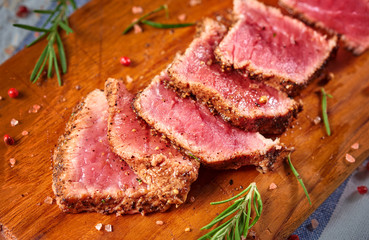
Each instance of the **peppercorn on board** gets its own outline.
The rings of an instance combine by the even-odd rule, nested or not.
[[[184,13],[188,16],[186,22],[198,21],[205,17],[215,18],[218,14],[226,15],[232,7],[232,1],[203,1],[198,5],[190,7],[187,1],[111,1],[93,0],[74,13],[70,19],[70,26],[74,29],[74,34],[62,35],[68,60],[68,73],[63,76],[63,87],[58,87],[56,79],[41,80],[39,84],[30,84],[29,77],[46,41],[42,41],[34,46],[23,50],[0,66],[0,95],[4,98],[0,103],[0,127],[2,136],[8,134],[16,139],[16,144],[12,146],[0,145],[0,208],[1,237],[26,239],[196,239],[206,232],[199,230],[227,207],[223,205],[210,206],[210,202],[226,199],[236,194],[244,187],[255,181],[261,194],[264,206],[261,218],[253,229],[260,239],[285,239],[369,156],[369,145],[366,134],[369,130],[369,112],[364,107],[369,104],[369,51],[355,57],[341,46],[336,58],[328,63],[326,71],[334,73],[334,78],[324,85],[326,92],[334,96],[328,100],[328,112],[333,136],[327,137],[323,123],[314,124],[314,119],[321,114],[320,81],[315,80],[297,97],[304,102],[304,109],[287,132],[281,136],[281,141],[296,149],[292,156],[294,166],[303,178],[313,203],[310,207],[302,189],[286,163],[281,164],[273,173],[261,174],[252,167],[245,167],[238,170],[219,171],[201,168],[199,178],[192,186],[187,203],[164,213],[154,213],[147,216],[131,215],[119,217],[94,213],[68,214],[61,212],[55,202],[51,205],[43,201],[48,197],[54,197],[51,187],[52,164],[51,160],[52,152],[76,103],[84,96],[95,88],[102,88],[107,77],[122,78],[131,92],[135,93],[147,86],[151,79],[171,62],[178,51],[184,51],[195,35],[195,27],[171,30],[156,29],[143,25],[143,33],[122,35],[124,29],[136,16],[130,11],[133,5],[142,6],[145,12],[155,9],[160,5],[168,3],[170,18],[166,20],[163,13],[154,18],[166,22],[178,22],[177,16]],[[97,231],[94,226],[99,223],[113,225],[113,232]],[[11,100],[5,93],[12,87],[17,88],[21,96]],[[129,56],[132,62],[128,68],[119,63],[120,56]],[[345,153],[349,153],[357,159],[355,163],[346,163]],[[10,122],[12,118],[19,120],[19,125],[11,127]],[[357,141],[360,145],[357,151],[349,147]],[[269,190],[270,183],[276,183],[277,189]],[[17,161],[12,168],[10,163],[12,157]],[[269,5],[277,5],[276,1],[265,1]],[[41,109],[34,111],[33,105],[40,105]],[[164,225],[157,225],[155,221],[163,221]],[[24,130],[30,133],[25,136],[21,135]],[[132,82],[126,83],[132,77]]]

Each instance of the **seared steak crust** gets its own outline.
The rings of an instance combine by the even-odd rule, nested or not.
[[[195,156],[206,166],[222,169],[236,169],[245,165],[254,165],[264,172],[271,170],[277,157],[286,153],[284,147],[280,145],[278,139],[274,141],[265,138],[258,133],[247,132],[231,126],[218,116],[212,115],[208,109],[203,105],[188,98],[181,98],[174,92],[164,87],[163,81],[168,80],[168,76],[164,74],[160,76],[156,76],[152,82],[144,91],[139,94],[134,102],[134,106],[140,117],[141,117],[158,131],[162,133],[186,152]]]
[[[255,0],[234,0],[234,13],[237,21],[214,52],[225,68],[233,67],[244,70],[246,74],[253,78],[268,80],[268,84],[272,86],[279,86],[280,89],[285,91],[290,95],[296,95],[299,89],[304,87],[330,56],[337,44],[337,37],[335,36],[329,39],[298,21],[282,14],[277,8],[269,7]]]
[[[197,99],[201,101],[214,111],[220,113],[224,120],[229,121],[234,125],[248,131],[257,131],[267,134],[280,134],[289,126],[291,122],[296,116],[301,107],[298,103],[288,97],[286,94],[266,85],[259,81],[249,79],[247,76],[242,76],[237,70],[229,71],[224,70],[215,62],[214,50],[225,34],[226,28],[222,25],[211,19],[205,19],[202,24],[199,33],[182,56],[177,57],[168,69],[168,73],[170,78],[167,83],[175,90],[184,93],[189,93],[195,95]],[[265,102],[261,103],[259,99],[265,97]]]
[[[353,1],[349,0],[333,1],[314,1],[298,0],[300,1],[292,0],[280,0],[279,4],[292,14],[308,24],[325,30],[332,34],[340,34],[345,46],[355,54],[358,55],[364,52],[369,46],[369,2],[366,0],[361,0]]]
[[[142,120],[137,117],[131,106],[134,96],[127,91],[122,81],[110,78],[106,81],[105,88],[105,93],[107,97],[109,105],[108,134],[109,140],[113,151],[125,160],[125,161],[143,181],[156,191],[159,197],[167,200],[170,203],[179,205],[185,201],[191,185],[196,180],[198,175],[199,163],[197,160],[181,154],[168,143],[164,138],[152,131],[150,127]],[[144,144],[145,148],[141,148]]]
[[[99,90],[95,90],[88,95],[83,101],[74,108],[72,115],[67,124],[64,134],[59,138],[58,143],[53,156],[54,165],[53,176],[53,183],[52,187],[55,194],[57,203],[64,212],[75,213],[86,211],[91,212],[125,214],[142,213],[142,214],[155,211],[166,211],[173,203],[162,195],[157,190],[142,182],[139,178],[120,157],[111,152],[106,135],[107,127],[108,105],[104,93]],[[79,155],[82,153],[86,153],[86,155]],[[106,155],[106,159],[102,158]]]

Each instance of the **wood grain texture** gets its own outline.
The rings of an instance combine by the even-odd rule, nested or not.
[[[301,173],[314,205],[310,207],[301,188],[286,164],[282,164],[274,173],[260,174],[251,167],[245,167],[235,171],[218,171],[202,168],[198,181],[194,183],[188,198],[195,197],[195,202],[186,203],[165,213],[117,217],[113,215],[107,216],[95,213],[69,214],[62,213],[56,205],[48,205],[43,202],[47,196],[53,196],[51,185],[51,155],[58,138],[62,133],[74,105],[84,96],[95,88],[103,88],[105,80],[109,77],[126,79],[127,74],[134,79],[127,87],[134,93],[148,84],[150,80],[171,62],[178,51],[184,51],[193,38],[196,29],[159,30],[144,26],[144,33],[122,36],[121,32],[135,16],[131,12],[132,5],[141,5],[147,12],[166,2],[169,6],[171,18],[167,20],[161,15],[158,20],[175,22],[179,14],[186,13],[190,22],[199,20],[204,17],[215,17],[217,13],[224,13],[233,6],[231,1],[209,0],[191,8],[186,1],[132,1],[111,1],[93,0],[71,16],[70,23],[75,33],[63,37],[68,58],[69,70],[63,77],[64,85],[58,88],[56,78],[44,81],[41,85],[29,83],[29,75],[46,41],[41,42],[20,52],[0,66],[0,95],[5,98],[0,103],[0,135],[9,134],[17,140],[15,146],[0,145],[0,224],[2,228],[0,236],[18,239],[194,239],[205,233],[199,230],[226,207],[222,205],[210,206],[210,202],[227,198],[239,192],[240,188],[255,180],[261,193],[264,205],[262,216],[254,228],[260,239],[284,239],[304,221],[369,155],[369,143],[366,136],[369,131],[369,112],[366,108],[369,104],[369,51],[357,57],[340,47],[336,59],[329,62],[326,70],[334,73],[335,77],[324,88],[335,97],[327,101],[333,136],[327,138],[322,124],[314,125],[312,119],[321,114],[319,90],[319,82],[315,81],[302,92],[300,97],[304,103],[304,111],[300,113],[292,128],[282,135],[281,141],[297,149],[292,156],[295,167]],[[113,233],[97,231],[94,227],[97,223],[113,224]],[[5,92],[11,87],[17,88],[22,94],[18,99],[10,99]],[[133,61],[132,67],[122,67],[119,63],[120,56],[129,56]],[[348,151],[357,159],[354,164],[345,163],[344,156]],[[38,113],[27,113],[34,103],[42,106]],[[11,118],[19,119],[20,125],[10,127]],[[355,142],[361,143],[359,150],[351,150],[350,146]],[[272,191],[267,189],[272,181],[279,187]],[[9,158],[15,158],[17,162],[12,169],[9,163]],[[157,219],[166,222],[163,226],[155,225]],[[31,133],[27,136],[20,135],[23,129]],[[267,1],[267,4],[276,5],[276,1]],[[76,90],[75,85],[80,85],[82,90]],[[188,227],[192,228],[191,232],[183,231]]]

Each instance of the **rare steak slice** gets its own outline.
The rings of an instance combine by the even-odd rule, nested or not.
[[[243,76],[236,71],[224,71],[219,64],[215,62],[214,49],[216,48],[226,32],[226,28],[222,25],[215,21],[210,19],[205,19],[198,37],[194,39],[185,53],[174,61],[168,71],[171,78],[168,83],[173,87],[183,92],[190,93],[194,95],[203,102],[220,113],[225,120],[229,121],[234,125],[249,131],[258,131],[262,133],[275,134],[281,134],[297,114],[299,106],[294,100],[289,98],[285,93],[268,86],[261,82]]]
[[[279,9],[268,7],[261,3],[255,0],[234,0],[234,12],[235,16],[238,20],[221,42],[215,52],[217,56],[225,66],[232,66],[237,69],[244,69],[251,76],[267,79],[270,79],[269,84],[276,86],[280,85],[282,89],[291,95],[295,95],[297,90],[305,86],[314,75],[322,66],[328,58],[333,50],[336,46],[336,37],[328,39],[319,33],[306,26],[301,22],[287,16],[282,15]]]
[[[54,153],[53,189],[56,196],[57,203],[63,211],[74,213],[85,211],[94,211],[102,213],[113,213],[122,214],[143,213],[155,211],[164,211],[170,207],[170,203],[157,195],[157,189],[153,188],[141,180],[119,156],[112,152],[107,138],[108,118],[108,104],[105,96],[103,92],[99,90],[94,90],[81,103],[76,106],[68,123],[64,134],[60,138],[56,149]]]
[[[265,139],[261,134],[254,132],[246,132],[238,128],[232,126],[221,118],[212,114],[207,107],[189,98],[181,98],[173,91],[165,87],[163,81],[168,81],[168,76],[164,74],[155,77],[151,84],[142,92],[138,96],[134,102],[134,106],[140,116],[158,131],[164,134],[171,140],[189,154],[193,155],[199,159],[203,164],[217,168],[223,168],[236,169],[244,165],[255,165],[265,172],[272,169],[274,162],[279,154],[283,149],[278,140]]]
[[[348,48],[353,50],[354,54],[360,54],[366,50],[369,46],[369,0],[339,0],[341,1],[327,0],[323,1],[319,0],[280,0],[281,5],[285,7],[294,14],[296,14],[304,20],[310,23],[314,23],[318,26],[337,33],[342,34],[342,38]]]
[[[125,161],[144,182],[155,188],[159,199],[165,200],[170,203],[179,205],[184,202],[190,189],[190,185],[197,179],[199,166],[199,162],[195,159],[183,155],[166,141],[166,139],[155,133],[147,123],[137,117],[136,113],[132,110],[132,104],[134,96],[128,92],[123,82],[117,79],[109,78],[105,84],[105,92],[109,104],[108,135],[110,143],[114,152],[124,159]]]

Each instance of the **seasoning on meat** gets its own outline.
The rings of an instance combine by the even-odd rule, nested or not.
[[[299,106],[294,100],[289,98],[286,94],[260,82],[241,75],[236,71],[224,71],[215,59],[214,50],[222,39],[226,31],[226,27],[211,19],[205,19],[202,24],[198,37],[194,39],[184,54],[176,59],[169,68],[168,72],[171,77],[167,83],[179,91],[196,95],[197,99],[205,103],[211,108],[219,112],[224,119],[231,122],[234,125],[249,131],[258,131],[264,133],[275,134],[279,134],[283,132],[297,114]]]
[[[234,13],[237,21],[219,45],[215,52],[217,56],[225,66],[232,66],[236,69],[241,69],[251,76],[256,78],[269,79],[268,84],[279,87],[291,95],[295,95],[299,89],[305,86],[308,82],[327,60],[333,50],[336,46],[336,37],[329,39],[305,25],[301,22],[284,15],[277,8],[269,7],[255,0],[234,0]]]
[[[218,116],[214,116],[207,107],[189,98],[180,98],[176,93],[165,87],[163,81],[168,80],[168,75],[155,76],[153,82],[135,99],[134,106],[140,116],[158,131],[164,134],[171,140],[186,151],[198,158],[206,165],[217,168],[223,168],[236,169],[244,165],[255,165],[264,172],[272,169],[274,161],[284,148],[279,143],[279,139],[273,140],[265,138],[257,132],[246,132],[238,128],[233,127]]]

